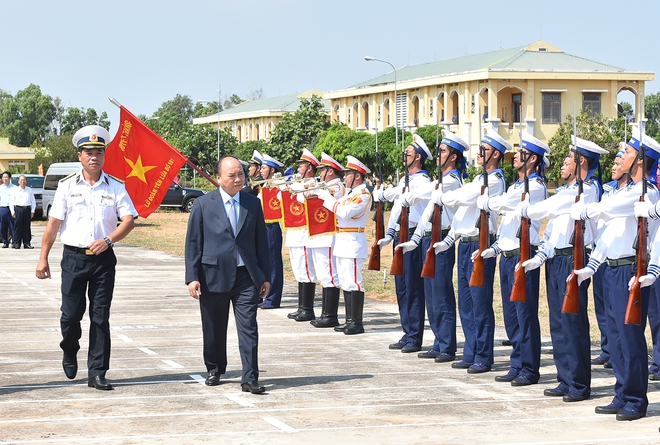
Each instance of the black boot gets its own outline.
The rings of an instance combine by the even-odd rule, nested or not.
[[[364,333],[363,320],[364,292],[360,291],[351,291],[352,322],[344,330],[344,334],[349,335]]]
[[[332,288],[323,288],[322,305],[322,314],[320,318],[310,322],[313,326],[321,328],[334,327],[339,325],[337,314],[338,311],[340,288],[330,287]]]
[[[334,330],[337,332],[343,332],[346,327],[351,323],[352,319],[351,296],[351,291],[343,291],[345,307],[345,318],[346,318],[345,322],[335,327]]]
[[[315,319],[314,308],[314,303],[316,283],[303,283],[302,292],[301,313],[293,319],[297,321],[310,321]]]
[[[302,291],[304,283],[300,282],[298,282],[298,307],[297,311],[287,314],[287,317],[291,319],[295,319],[302,311],[302,297],[303,291]]]

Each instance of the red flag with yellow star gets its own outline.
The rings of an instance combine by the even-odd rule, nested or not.
[[[306,198],[307,225],[308,231],[310,237],[323,234],[333,234],[337,232],[336,223],[336,218],[334,213],[323,206],[324,201],[316,197]]]
[[[103,170],[109,174],[125,181],[125,187],[140,217],[146,217],[158,208],[171,184],[182,166],[187,162],[187,158],[148,127],[138,118],[121,106],[120,111],[120,125],[116,135],[106,149],[106,158]]]

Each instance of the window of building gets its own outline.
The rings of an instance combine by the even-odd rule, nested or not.
[[[522,102],[522,93],[517,93],[512,95],[512,113],[511,111],[512,117],[512,123],[517,122],[521,122]]]
[[[561,123],[561,93],[543,93],[542,108],[542,124],[557,124]]]
[[[601,93],[583,93],[583,99],[582,108],[588,113],[590,117],[592,117],[597,114],[601,113]]]
[[[433,117],[434,113],[434,107],[433,100],[432,98],[429,102],[429,116],[432,117]]]

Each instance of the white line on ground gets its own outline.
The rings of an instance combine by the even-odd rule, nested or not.
[[[122,334],[118,334],[117,337],[125,342],[129,343],[134,341],[129,337],[127,336]]]
[[[263,420],[285,432],[291,433],[295,433],[299,431],[298,430],[277,419],[274,417],[262,417]]]
[[[254,404],[246,400],[239,395],[238,394],[228,393],[224,393],[223,396],[229,400],[230,400],[242,406],[247,407],[254,407]]]
[[[162,360],[162,362],[168,365],[173,368],[181,369],[185,367],[184,366],[178,363],[171,360]]]
[[[195,374],[194,375],[190,375],[191,378],[199,383],[203,385],[205,385],[205,380],[201,375]]]

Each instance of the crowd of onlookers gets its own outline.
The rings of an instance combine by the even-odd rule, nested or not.
[[[0,185],[0,235],[2,243],[2,248],[9,248],[11,243],[11,248],[18,249],[22,246],[27,249],[32,249],[31,240],[31,220],[35,213],[36,205],[34,194],[31,188],[27,186],[27,178],[23,175],[19,176],[18,186],[11,183],[12,172],[6,171],[2,173],[2,182]]]

